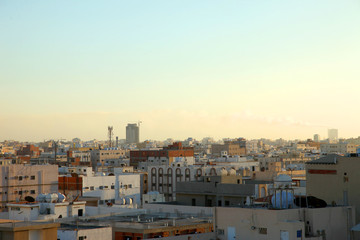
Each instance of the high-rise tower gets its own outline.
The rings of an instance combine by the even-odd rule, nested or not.
[[[126,127],[126,143],[139,143],[139,125],[137,124],[128,124]]]

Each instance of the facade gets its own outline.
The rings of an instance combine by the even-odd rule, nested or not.
[[[322,153],[331,154],[341,154],[356,153],[357,145],[352,144],[343,142],[345,143],[336,143],[322,144],[320,147],[320,149]]]
[[[259,240],[273,239],[288,240],[298,240],[302,239],[317,240],[321,240],[325,239],[329,240],[350,239],[350,229],[354,223],[354,207],[348,207],[307,208],[289,209],[276,210],[261,208],[234,208],[216,207],[215,211],[214,222],[216,226],[217,239],[222,240],[236,239]]]
[[[182,205],[201,206],[211,207],[216,206],[238,206],[252,203],[254,199],[266,197],[268,194],[268,189],[269,183],[263,182],[243,184],[241,176],[235,175],[224,175],[220,176],[209,176],[201,177],[198,181],[186,182],[177,182],[176,198],[177,202]]]
[[[34,145],[27,145],[22,147],[21,148],[21,149],[17,151],[17,155],[20,156],[24,156],[37,157],[41,154],[40,153],[39,147],[35,147]]]
[[[242,156],[246,155],[247,151],[246,150],[246,140],[241,138],[239,139],[229,141],[225,141],[224,144],[212,144],[211,146],[211,150],[212,156],[216,157],[220,157],[223,152],[225,152],[230,156]]]
[[[104,160],[125,158],[128,151],[126,150],[115,148],[107,148],[103,149],[96,149],[91,151],[91,161],[93,169],[96,169],[97,167],[104,166],[105,162],[106,161]]]
[[[138,167],[140,162],[144,162],[155,161],[160,162],[164,163],[160,165],[170,165],[178,158],[183,158],[186,162],[188,158],[190,162],[193,162],[194,156],[194,149],[191,147],[183,147],[181,142],[177,142],[173,144],[163,148],[164,149],[148,150],[136,150],[130,151],[130,166]]]
[[[0,169],[0,175],[1,183],[0,188],[1,210],[6,211],[7,209],[6,204],[10,202],[21,201],[27,196],[30,196],[34,198],[40,193],[51,193],[58,192],[58,166],[54,165],[27,165],[13,164],[15,165],[1,166]]]
[[[12,222],[8,223],[0,223],[0,239],[3,240],[48,240],[57,239],[57,230],[60,225],[59,223],[34,222],[33,222]]]
[[[55,220],[60,218],[77,217],[85,216],[85,206],[86,202],[82,201],[77,201],[75,202],[58,202],[54,203],[52,202],[48,203],[44,202],[40,202],[32,203],[27,202],[11,203],[7,204],[9,211],[9,219],[14,220],[28,221],[41,220]]]
[[[77,240],[81,239],[86,240],[97,240],[102,239],[106,240],[108,239],[112,239],[112,227],[93,225],[87,225],[65,224],[61,224],[61,226],[57,231],[57,240]]]
[[[130,144],[133,143],[139,143],[139,126],[136,124],[128,124],[126,127],[126,143]]]
[[[307,163],[306,166],[306,177],[307,181],[306,185],[307,195],[316,197],[325,200],[330,205],[356,206],[356,217],[357,221],[360,221],[360,190],[359,192],[360,180],[359,172],[360,166],[360,157],[346,157],[332,154]]]
[[[328,135],[329,143],[337,143],[338,141],[338,129],[328,129]]]
[[[314,139],[313,137],[314,142],[320,142],[320,135],[318,134],[314,134]]]
[[[74,199],[78,196],[87,197],[95,197],[99,198],[99,204],[105,204],[116,203],[124,205],[128,205],[141,204],[141,175],[134,173],[124,173],[122,174],[112,174],[112,176],[108,175],[98,174],[94,176],[90,175],[59,176],[59,191],[69,197]]]

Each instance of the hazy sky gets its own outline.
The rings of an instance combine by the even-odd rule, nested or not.
[[[248,138],[311,138],[315,132],[326,138],[327,128],[338,128],[340,137],[356,137],[360,135],[360,114],[357,110],[360,88],[360,1],[322,0],[232,0],[222,1],[204,0],[82,1],[33,1],[0,0],[0,139],[37,140],[59,138],[106,139],[108,125],[114,125],[115,136],[125,139],[125,124],[142,120],[141,140],[173,138],[178,139],[189,137],[200,138],[210,136],[216,138],[242,136]]]

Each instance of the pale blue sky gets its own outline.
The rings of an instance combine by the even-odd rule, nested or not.
[[[174,1],[29,1],[1,0],[0,5],[0,105],[0,139],[38,140],[63,137],[69,139],[75,137],[105,139],[107,125],[114,125],[115,134],[124,139],[126,122],[143,121],[141,139],[184,138],[190,136],[197,138],[211,136],[216,138],[243,136],[249,138],[307,138],[318,132],[324,138],[328,128],[339,128],[341,137],[360,136],[358,125],[360,115],[355,111],[360,87],[360,1],[309,0],[295,1],[257,0],[212,1],[208,0]]]

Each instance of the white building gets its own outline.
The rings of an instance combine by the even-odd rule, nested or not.
[[[9,219],[14,220],[28,221],[39,220],[49,220],[61,218],[76,217],[85,216],[85,201],[79,201],[71,202],[65,201],[65,196],[63,199],[59,200],[58,194],[40,194],[38,197],[38,202],[27,202],[11,203],[7,204],[9,211]]]
[[[60,240],[81,240],[79,239],[88,240],[97,240],[102,239],[106,240],[108,239],[112,239],[112,227],[102,226],[77,225],[64,224],[63,223],[59,229],[58,227],[57,235],[57,239]]]

